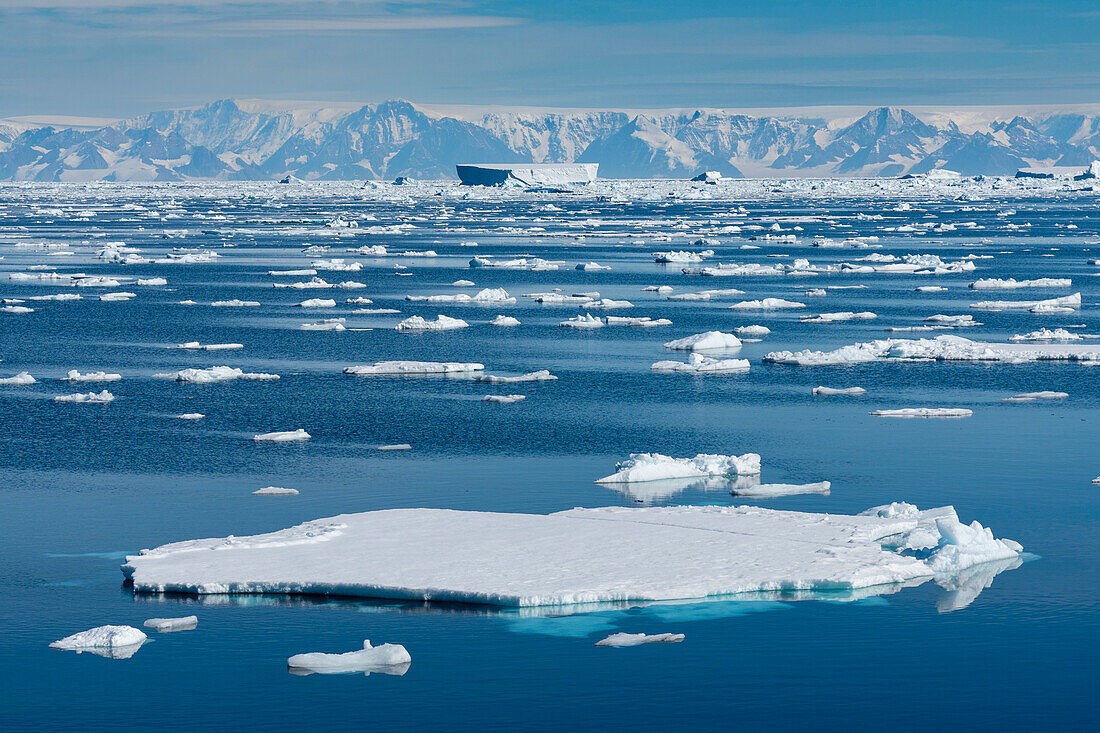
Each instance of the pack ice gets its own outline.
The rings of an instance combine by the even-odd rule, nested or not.
[[[1012,540],[1000,540],[978,523],[962,524],[951,506],[919,512],[913,505],[897,503],[852,516],[774,510],[745,506],[700,506],[574,509],[547,515],[425,509],[397,509],[336,516],[261,535],[192,540],[169,544],[128,557],[122,569],[137,592],[188,592],[202,594],[283,593],[463,602],[519,607],[560,606],[587,603],[696,599],[748,592],[777,591],[811,598],[814,591],[858,589],[890,584],[917,584],[931,578],[949,577],[980,563],[1017,558],[1022,548]]]

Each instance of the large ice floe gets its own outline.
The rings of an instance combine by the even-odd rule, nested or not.
[[[1072,280],[1067,278],[1041,278],[1029,280],[1017,280],[1013,278],[1006,279],[980,279],[971,283],[969,287],[976,290],[1009,290],[1027,288],[1049,288],[1072,287]]]
[[[546,515],[424,509],[399,509],[340,515],[265,534],[177,542],[129,556],[122,568],[136,592],[327,594],[358,597],[465,602],[524,607],[709,598],[749,592],[774,591],[796,598],[889,585],[908,585],[951,576],[978,564],[1019,559],[1020,544],[1000,539],[976,522],[962,525],[952,507],[921,511],[909,504],[893,504],[853,516],[784,511],[745,506],[613,507],[570,510]]]
[[[121,625],[105,625],[74,634],[49,644],[50,648],[73,651],[78,653],[88,652],[99,656],[117,659],[125,659],[131,657],[148,638],[146,634],[137,628]]]
[[[952,335],[942,335],[932,339],[885,339],[848,345],[831,351],[815,351],[811,350],[770,352],[762,358],[766,362],[803,366],[825,366],[846,365],[893,359],[909,361],[983,361],[1013,363],[1059,360],[1074,361],[1100,361],[1100,345],[1065,344],[995,343],[976,341]]]
[[[465,293],[425,296],[413,295],[407,295],[405,299],[414,302],[476,304],[496,305],[516,303],[516,298],[509,295],[505,289],[501,288],[490,289],[486,288],[472,296]]]
[[[313,673],[328,674],[362,672],[368,674],[375,672],[399,676],[405,674],[411,663],[411,656],[404,646],[388,643],[373,647],[369,640],[364,640],[362,649],[345,653],[323,653],[319,652],[298,654],[287,659],[288,670],[295,674],[309,674]]]
[[[295,442],[308,440],[312,437],[308,432],[300,428],[289,431],[279,431],[254,435],[252,439],[257,442]]]

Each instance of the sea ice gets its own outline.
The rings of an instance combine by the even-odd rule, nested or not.
[[[812,394],[815,396],[829,396],[834,395],[855,396],[859,396],[866,393],[866,389],[861,387],[839,388],[833,388],[822,386],[813,387]]]
[[[595,317],[589,314],[575,316],[559,323],[559,327],[565,327],[577,329],[595,329],[604,327],[605,323],[599,317]]]
[[[970,308],[975,309],[995,311],[1010,310],[1027,310],[1038,313],[1058,313],[1071,312],[1081,308],[1081,293],[1076,293],[1068,296],[1038,301],[984,301],[970,304]]]
[[[753,453],[747,453],[741,456],[731,455],[699,454],[692,458],[674,458],[658,453],[637,453],[616,465],[616,473],[596,481],[597,484],[614,484],[716,476],[758,475],[760,471],[760,455]]]
[[[361,672],[381,672],[389,674],[403,675],[411,663],[411,656],[403,645],[387,644],[372,647],[370,640],[365,640],[362,650],[339,654],[333,654],[316,652],[293,655],[287,661],[287,666],[292,671],[311,673],[331,674]]]
[[[591,272],[596,271],[607,271],[611,270],[611,266],[607,266],[594,262],[589,262],[587,263],[578,264],[575,269],[578,270]]]
[[[742,337],[763,337],[768,335],[772,332],[770,328],[760,325],[751,325],[747,326],[742,326],[733,329],[735,334]]]
[[[487,395],[482,398],[482,401],[501,404],[512,404],[526,399],[526,395],[518,394],[512,394],[510,395]]]
[[[492,384],[501,384],[527,382],[554,381],[559,378],[552,374],[547,370],[540,370],[517,376],[501,376],[484,374],[475,376],[474,381]]]
[[[823,481],[805,484],[756,484],[737,487],[731,490],[731,494],[738,497],[745,497],[762,498],[809,494],[829,494],[831,486],[830,481]]]
[[[276,380],[280,378],[278,374],[258,373],[248,373],[238,368],[226,366],[215,366],[206,369],[194,368],[185,369],[175,373],[153,374],[157,378],[168,378],[182,383],[203,384],[230,381],[238,379],[262,381]]]
[[[309,308],[332,308],[336,307],[336,301],[333,299],[327,299],[315,298],[313,299],[308,299],[295,305],[298,307]]]
[[[490,325],[504,327],[512,327],[520,325],[520,321],[514,317],[503,315],[498,315],[490,321]]]
[[[808,316],[798,319],[803,323],[829,323],[841,321],[860,320],[869,320],[877,318],[877,314],[870,312],[833,312],[831,313],[824,313],[814,316]]]
[[[5,386],[28,385],[35,384],[37,380],[28,372],[24,371],[10,377],[0,378],[0,386]]]
[[[253,495],[268,496],[289,496],[298,495],[299,491],[295,489],[272,486],[267,486],[251,492]]]
[[[362,376],[395,375],[452,374],[484,371],[485,365],[478,363],[405,361],[382,361],[372,365],[347,367],[343,370],[343,374]]]
[[[1001,399],[1004,402],[1029,402],[1039,400],[1064,399],[1069,397],[1067,392],[1049,391],[1036,391],[1038,392],[1021,393],[1008,398]]]
[[[208,351],[221,350],[236,350],[244,348],[243,344],[235,343],[211,344],[203,344],[197,341],[193,341],[179,344],[174,348],[184,350],[204,350]]]
[[[345,325],[346,319],[342,318],[333,318],[329,319],[324,319],[310,323],[304,323],[299,326],[299,330],[312,331],[343,331],[347,330]]]
[[[144,632],[133,627],[116,625],[105,625],[74,634],[49,644],[50,648],[75,651],[79,653],[88,652],[101,656],[118,659],[130,658],[148,638]]]
[[[433,322],[420,316],[414,316],[404,319],[396,326],[394,330],[405,332],[442,331],[460,329],[470,326],[465,320],[439,315]]]
[[[168,618],[151,618],[146,620],[143,624],[144,627],[153,629],[159,633],[168,633],[195,629],[198,624],[198,620],[197,616],[191,615],[191,616]]]
[[[260,303],[256,301],[246,301],[238,299],[231,299],[233,300],[215,301],[210,303],[211,306],[218,307],[256,307],[260,306]]]
[[[303,429],[298,429],[290,431],[279,431],[268,433],[254,435],[252,439],[258,442],[289,442],[310,440],[311,435]]]
[[[972,416],[972,410],[961,408],[903,408],[899,409],[888,409],[872,411],[868,414],[873,416],[903,418],[963,418]]]
[[[177,419],[190,420],[199,420],[205,418],[205,414],[199,413],[185,413],[177,416]]]
[[[678,643],[684,641],[686,635],[674,633],[663,633],[648,635],[644,633],[633,634],[620,632],[608,636],[595,643],[595,646],[620,647],[627,647],[653,643]]]
[[[61,381],[78,382],[112,382],[122,380],[122,375],[115,373],[107,373],[102,371],[94,372],[90,372],[82,374],[76,370],[69,370],[65,378],[64,376]]]
[[[611,507],[572,510],[544,515],[424,509],[384,510],[319,519],[271,533],[176,542],[127,557],[123,570],[137,592],[336,594],[344,596],[481,603],[504,606],[559,606],[586,603],[696,599],[746,592],[778,591],[810,597],[816,591],[849,590],[895,584],[917,584],[933,577],[947,577],[981,563],[1017,558],[1022,548],[1015,541],[995,539],[981,524],[962,525],[951,506],[922,512],[911,506],[877,507],[860,516],[772,510],[750,506]]]
[[[807,307],[804,303],[790,301],[779,298],[766,298],[761,300],[743,301],[730,306],[729,309],[740,310],[766,310],[789,309],[798,309]]]
[[[742,345],[741,340],[735,335],[718,331],[709,331],[664,343],[664,347],[673,350],[700,351],[720,349],[739,349]]]
[[[1060,342],[1077,341],[1082,340],[1082,336],[1076,333],[1067,330],[1063,328],[1049,329],[1045,327],[1036,331],[1030,332],[1022,335],[1018,334],[1010,337],[1008,341],[1015,342]]]
[[[651,365],[651,370],[661,372],[704,373],[717,373],[744,372],[750,370],[750,362],[746,359],[720,359],[708,357],[698,352],[694,352],[689,355],[689,362],[683,362],[671,360],[667,360],[656,362]]]
[[[1027,288],[1047,288],[1072,287],[1072,280],[1068,278],[1043,278],[1028,280],[1017,280],[1013,278],[1007,279],[980,279],[968,285],[971,289],[982,290],[1009,290]]]
[[[62,395],[54,397],[54,401],[61,402],[86,403],[94,403],[103,404],[111,402],[115,399],[114,395],[105,389],[98,393],[93,392],[85,393],[79,393],[67,395]]]

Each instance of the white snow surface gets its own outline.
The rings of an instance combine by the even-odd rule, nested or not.
[[[740,310],[767,310],[790,309],[799,309],[807,307],[804,303],[786,300],[779,298],[766,298],[761,300],[743,301],[730,306],[729,309]]]
[[[129,658],[148,639],[147,635],[137,628],[123,625],[105,625],[74,634],[49,644],[50,648],[80,652],[88,651],[101,656],[116,658]]]
[[[822,386],[813,387],[812,394],[815,396],[830,396],[834,395],[855,396],[866,394],[866,389],[861,387],[839,388],[833,388]]]
[[[972,410],[963,408],[923,408],[916,408],[884,409],[870,412],[869,415],[880,417],[909,418],[963,418],[972,416]]]
[[[804,484],[787,484],[783,483],[767,484],[754,484],[736,487],[730,493],[735,496],[742,497],[762,498],[809,494],[829,494],[831,486],[829,480]]]
[[[594,646],[621,647],[629,647],[652,643],[679,643],[685,639],[685,635],[676,633],[660,633],[651,635],[643,633],[630,633],[620,632],[608,636],[596,642]]]
[[[717,331],[708,331],[664,343],[664,347],[673,350],[700,351],[722,349],[739,349],[742,345],[741,341],[736,335]]]
[[[291,431],[279,431],[254,435],[252,439],[257,442],[292,442],[309,440],[312,436],[303,429],[299,428]]]
[[[1009,540],[998,540],[980,524],[962,525],[951,507],[919,512],[899,504],[900,509],[878,508],[860,516],[782,511],[745,506],[701,506],[576,509],[545,515],[422,509],[382,510],[320,519],[271,533],[176,542],[127,557],[123,570],[137,592],[250,593],[301,593],[401,599],[472,602],[506,606],[559,606],[584,603],[693,599],[756,591],[816,591],[916,583],[940,574],[952,574],[978,563],[1016,558],[1022,546]],[[900,554],[901,549],[919,544],[922,554]]]
[[[299,491],[295,489],[273,486],[266,486],[251,492],[253,495],[264,496],[291,496],[298,495]]]
[[[103,404],[111,402],[115,399],[114,395],[105,389],[98,393],[92,392],[55,396],[54,401],[59,402],[86,403],[94,403]]]
[[[383,361],[370,365],[345,367],[343,374],[362,376],[401,375],[452,374],[484,371],[485,365],[478,363],[438,362],[410,361]]]
[[[396,326],[394,330],[406,332],[441,331],[461,329],[470,326],[465,320],[450,317],[440,314],[434,321],[426,319],[420,316],[412,316],[403,320]]]
[[[538,371],[527,373],[517,376],[503,376],[483,374],[474,377],[474,381],[492,384],[502,384],[526,382],[530,382],[553,381],[559,378],[552,374],[547,370],[538,370]]]
[[[18,386],[35,384],[37,381],[29,372],[23,371],[13,376],[0,378],[0,386]]]
[[[196,628],[198,624],[198,620],[197,616],[191,615],[192,616],[165,618],[151,618],[144,621],[143,626],[147,628],[151,628],[155,630],[159,633],[166,633],[189,630]]]
[[[949,335],[942,335],[932,339],[886,339],[854,344],[830,351],[781,351],[768,353],[762,359],[767,362],[804,366],[849,365],[887,359],[942,361],[987,361],[1013,363],[1048,360],[1091,361],[1100,360],[1100,345],[1066,344],[989,343]]]
[[[229,381],[239,379],[257,381],[271,381],[279,379],[279,375],[263,373],[248,373],[238,368],[226,366],[215,366],[206,369],[194,368],[185,369],[175,373],[155,374],[154,377],[172,379],[181,383],[204,384]]]
[[[324,674],[381,671],[390,668],[406,666],[411,663],[411,656],[404,646],[388,643],[373,647],[369,640],[364,640],[363,649],[345,653],[324,653],[318,652],[298,654],[288,658],[287,665],[289,669]]]
[[[651,365],[651,370],[659,372],[695,373],[717,373],[744,372],[750,370],[750,362],[746,359],[720,359],[709,357],[697,352],[692,352],[687,363],[673,360],[665,360],[656,362]]]
[[[617,464],[615,473],[595,481],[599,484],[616,484],[690,478],[701,478],[715,476],[733,476],[758,475],[760,471],[760,455],[751,452],[740,456],[733,455],[699,454],[692,458],[675,458],[659,453],[638,453]]]
[[[121,381],[122,375],[115,373],[109,373],[101,371],[95,372],[90,372],[82,374],[76,370],[70,370],[62,380],[72,382],[106,382]]]

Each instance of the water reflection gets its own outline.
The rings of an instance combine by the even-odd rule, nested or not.
[[[613,484],[600,484],[600,486],[615,490],[635,502],[643,504],[657,503],[666,500],[675,495],[689,490],[705,492],[729,493],[750,489],[760,483],[760,476],[718,477],[702,477]]]

